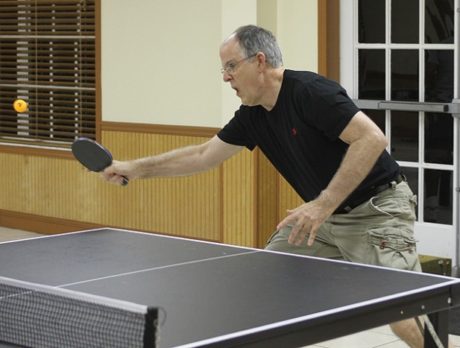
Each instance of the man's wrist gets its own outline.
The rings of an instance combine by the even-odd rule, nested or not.
[[[336,197],[338,196],[334,194],[329,191],[329,190],[326,189],[322,191],[321,192],[317,199],[321,205],[322,205],[327,209],[333,211],[335,211],[340,205],[342,201],[342,200]]]

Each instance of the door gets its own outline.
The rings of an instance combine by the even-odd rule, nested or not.
[[[417,218],[415,229],[416,237],[419,241],[419,253],[453,258],[454,271],[458,263],[459,241],[458,237],[459,221],[458,205],[459,201],[459,122],[460,106],[458,98],[459,70],[458,0],[341,0],[341,82],[359,107],[383,130],[389,141],[388,150],[400,165],[418,199]]]

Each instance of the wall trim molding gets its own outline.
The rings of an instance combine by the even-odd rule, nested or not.
[[[58,158],[69,159],[73,158],[72,153],[71,155],[70,149],[62,149],[42,148],[30,146],[23,146],[15,144],[13,145],[0,144],[0,153],[6,153],[19,155],[32,156],[37,156]]]
[[[160,134],[183,136],[206,137],[213,137],[218,132],[220,128],[176,125],[147,124],[143,123],[114,122],[103,121],[101,124],[101,130],[104,131],[129,132],[139,133]]]
[[[194,126],[172,125],[151,124],[120,122],[104,122],[104,121],[99,124],[101,125],[98,132],[105,131],[156,134],[183,136],[201,137],[212,138],[221,129],[216,127],[202,127]],[[0,143],[0,153],[5,153],[29,156],[36,156],[67,159],[74,159],[69,148],[56,149],[14,144],[9,145]]]

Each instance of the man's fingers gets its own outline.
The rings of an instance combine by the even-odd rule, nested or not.
[[[307,243],[308,246],[312,246],[315,240],[318,228],[320,227],[318,226],[314,227],[312,227],[310,231],[309,236]]]
[[[127,180],[125,177],[114,173],[110,173],[102,172],[101,175],[103,179],[110,183],[120,185],[126,185],[125,181]]]
[[[312,246],[314,242],[316,235],[316,231],[311,230],[308,238],[307,244],[308,246]]]
[[[128,181],[127,181],[126,177],[122,176],[117,174],[113,176],[113,180],[110,181],[116,184],[124,186],[127,185]]]
[[[288,243],[291,244],[296,244],[297,238],[298,232],[299,234],[300,226],[297,224],[295,224],[292,228],[288,238]]]
[[[101,174],[104,179],[110,183],[124,186],[128,184],[129,180],[129,178],[127,174],[121,174],[127,171],[125,170],[121,170],[120,165],[123,162],[115,161],[114,159],[113,163],[102,171]]]
[[[296,220],[294,216],[290,215],[289,215],[281,221],[277,226],[277,230],[279,230],[285,227],[290,224],[294,223]]]
[[[293,244],[297,246],[301,246],[304,242],[306,237],[308,236],[307,245],[312,246],[316,237],[316,232],[317,228],[313,228],[310,224],[306,223],[302,220],[301,222],[300,220],[292,227],[291,232],[288,238],[288,243]]]
[[[299,231],[297,234],[297,239],[295,243],[295,245],[300,246],[302,245],[306,237],[309,233],[310,231],[310,227],[308,224],[304,224],[299,230]]]
[[[300,246],[304,240],[307,233],[309,229],[307,224],[305,224],[304,220],[301,216],[293,226],[291,230],[291,232],[289,236],[288,241],[290,244],[294,244],[298,246]]]

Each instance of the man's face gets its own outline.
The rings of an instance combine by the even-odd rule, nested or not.
[[[222,67],[223,79],[225,82],[229,82],[231,86],[236,92],[237,96],[241,99],[242,104],[250,106],[259,105],[259,97],[257,91],[258,79],[257,56],[247,57],[245,56],[235,38],[233,37],[224,42],[220,49],[220,55]]]

